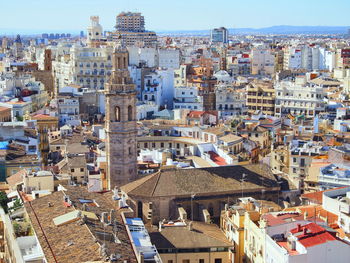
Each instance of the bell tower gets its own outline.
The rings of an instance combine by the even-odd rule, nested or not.
[[[106,134],[107,179],[109,189],[113,189],[115,186],[119,187],[137,179],[137,146],[136,137],[137,133],[136,118],[136,89],[129,75],[128,66],[128,51],[120,46],[115,49],[112,57],[113,67],[109,83],[106,83],[105,88],[106,110],[106,120],[105,124]]]

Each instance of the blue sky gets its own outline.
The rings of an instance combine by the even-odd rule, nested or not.
[[[88,24],[90,15],[99,15],[101,23],[105,30],[111,30],[115,23],[115,15],[122,11],[140,11],[145,17],[147,30],[183,30],[206,29],[221,26],[232,28],[251,27],[256,28],[277,25],[313,25],[350,26],[350,0],[278,0],[174,0],[170,1],[162,0],[33,0],[0,0],[1,7],[0,24],[0,33],[5,29],[39,31],[45,30],[60,31],[75,31],[84,30]]]

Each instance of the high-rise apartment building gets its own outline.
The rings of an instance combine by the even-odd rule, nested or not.
[[[110,38],[113,40],[121,39],[124,46],[154,47],[157,45],[157,36],[155,32],[145,30],[145,25],[144,16],[141,15],[141,13],[123,12],[117,16],[116,23],[116,31],[111,33]]]
[[[228,31],[225,27],[221,27],[219,28],[215,28],[211,31],[211,35],[210,39],[212,43],[228,43]]]
[[[117,16],[116,21],[116,27],[117,31],[139,32],[144,32],[145,30],[145,25],[144,16],[141,15],[141,13],[123,12]]]

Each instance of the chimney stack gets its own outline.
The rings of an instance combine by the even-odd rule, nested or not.
[[[193,221],[189,222],[188,226],[188,230],[191,231],[193,230],[193,222],[191,222]]]
[[[297,227],[297,232],[301,232],[302,231],[301,224],[298,224]]]

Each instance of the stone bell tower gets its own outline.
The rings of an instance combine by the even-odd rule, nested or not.
[[[113,65],[112,74],[109,83],[106,83],[105,88],[106,110],[106,120],[105,124],[106,134],[107,179],[109,189],[113,189],[115,186],[119,187],[137,179],[137,146],[136,137],[137,133],[136,118],[136,89],[129,75],[128,66],[128,51],[119,45],[114,51],[112,59]]]

